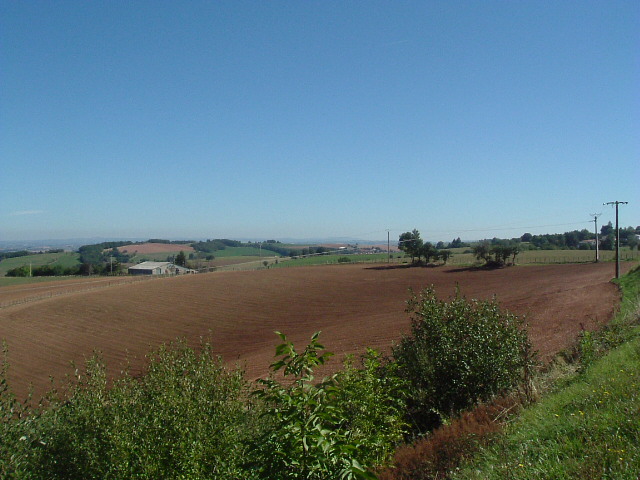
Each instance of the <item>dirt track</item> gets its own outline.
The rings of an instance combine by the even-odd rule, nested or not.
[[[6,339],[9,348],[10,382],[16,392],[23,395],[29,383],[34,383],[38,395],[47,387],[50,374],[59,379],[71,371],[69,361],[80,362],[95,349],[101,351],[114,372],[129,357],[135,370],[144,363],[144,354],[160,343],[183,337],[195,343],[200,336],[210,336],[216,349],[226,360],[246,363],[248,378],[255,378],[267,372],[277,338],[272,332],[279,329],[302,347],[314,331],[322,330],[321,341],[334,353],[361,352],[367,346],[386,349],[409,329],[409,320],[404,310],[409,286],[417,290],[432,283],[442,297],[451,296],[457,283],[468,298],[489,298],[495,294],[502,305],[515,313],[527,315],[533,344],[545,358],[569,345],[580,331],[581,324],[590,329],[608,320],[618,300],[617,288],[609,282],[613,272],[613,264],[593,264],[515,267],[491,271],[469,271],[452,268],[393,268],[352,265],[290,268],[243,272],[214,273],[163,279],[67,294],[0,310],[0,339]],[[0,304],[11,289],[0,289]],[[632,266],[624,264],[623,272]]]

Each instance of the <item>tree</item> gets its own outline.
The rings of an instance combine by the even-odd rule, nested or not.
[[[182,251],[181,250],[177,256],[176,256],[175,260],[175,264],[179,266],[185,266],[187,261],[185,253]]]
[[[614,234],[614,229],[610,220],[609,222],[601,227],[601,234],[604,238],[610,234]]]
[[[520,238],[522,242],[531,242],[533,237],[534,236],[530,233],[524,233]]]
[[[423,247],[423,242],[417,229],[415,229],[411,232],[406,232],[400,235],[399,239],[398,248],[400,250],[411,257],[412,263],[414,262],[415,257],[418,257],[418,261],[420,259],[421,255],[420,249]]]
[[[429,263],[429,262],[432,257],[435,261],[438,257],[438,250],[429,242],[425,242],[420,248],[418,254],[419,260],[421,255],[425,257],[425,263]]]
[[[23,266],[14,268],[10,270],[6,273],[6,276],[11,277],[28,277],[30,272],[30,270],[28,266],[24,265]]]
[[[614,250],[615,246],[615,237],[613,233],[611,233],[601,238],[600,243],[600,248],[603,250]]]
[[[490,261],[490,248],[488,244],[484,242],[482,242],[473,247],[473,254],[478,260],[482,260],[486,262]]]
[[[445,265],[450,257],[452,256],[452,252],[449,250],[440,250],[439,255],[440,259],[442,259]]]

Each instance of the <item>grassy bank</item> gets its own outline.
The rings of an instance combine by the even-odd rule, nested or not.
[[[640,473],[640,334],[638,324],[638,312],[640,288],[640,269],[636,269],[619,282],[623,292],[623,300],[620,312],[610,327],[602,332],[586,336],[589,340],[582,348],[587,363],[581,374],[567,381],[567,386],[545,397],[541,401],[524,411],[491,446],[484,449],[451,477],[457,479],[566,479],[585,478],[637,480]],[[602,356],[596,354],[612,342],[621,344]]]

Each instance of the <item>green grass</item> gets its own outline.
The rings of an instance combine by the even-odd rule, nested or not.
[[[484,452],[470,465],[462,470],[452,478],[465,479],[552,479],[601,478],[637,480],[640,469],[640,337],[620,347],[592,365],[585,375],[565,389],[551,396],[528,410],[509,428],[506,436]]]
[[[217,258],[223,257],[240,256],[247,256],[260,257],[258,256],[266,257],[281,256],[275,252],[266,249],[262,249],[251,247],[227,247],[224,249],[213,252],[213,255]]]
[[[516,258],[516,264],[544,264],[567,263],[582,263],[593,262],[595,259],[595,251],[575,250],[528,250],[520,252]],[[469,265],[475,263],[476,259],[472,253],[463,253],[465,249],[453,249],[454,254],[448,262],[449,264],[458,265]],[[621,260],[625,261],[630,260],[640,260],[640,252],[637,250],[630,250],[626,249],[621,251]],[[615,258],[615,251],[600,251],[600,261],[613,261]]]
[[[31,264],[34,267],[46,265],[54,266],[55,265],[60,265],[66,268],[74,266],[79,264],[79,254],[71,252],[63,252],[59,253],[52,253],[36,254],[19,257],[5,259],[0,262],[0,276],[4,276],[11,269]]]
[[[628,341],[592,363],[584,372],[568,382],[568,386],[545,397],[538,403],[527,409],[507,428],[506,432],[451,478],[458,479],[571,479],[575,478],[637,480],[640,473],[640,333],[637,326],[638,314],[638,295],[640,291],[640,269],[636,269],[620,282],[624,291],[623,307],[614,322],[628,325]]]
[[[281,256],[275,252],[269,250],[250,247],[226,247],[225,249],[216,251],[212,253],[215,258],[240,257],[255,257],[256,260],[260,258],[260,254],[264,258],[268,257]],[[178,254],[180,252],[158,252],[160,253],[138,254],[130,258],[130,263],[138,263],[144,261],[167,261],[167,257],[172,257]],[[198,253],[196,252],[184,252],[188,259],[190,253]],[[201,253],[202,256],[210,255],[207,253]]]
[[[379,263],[387,261],[387,253],[382,254],[361,254],[347,255],[341,254],[333,255],[314,255],[306,257],[301,257],[294,259],[283,261],[271,267],[282,267],[305,266],[314,265],[337,264],[339,259],[345,257],[350,259],[350,263],[361,263],[365,262],[370,263]],[[391,258],[394,263],[398,262],[398,258]]]

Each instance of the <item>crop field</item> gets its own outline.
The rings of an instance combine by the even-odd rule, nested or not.
[[[20,257],[8,258],[0,261],[0,276],[4,276],[11,269],[31,264],[34,267],[46,265],[54,266],[55,265],[60,265],[64,267],[71,267],[79,264],[79,254],[70,252],[61,252],[59,253],[48,253],[28,255]]]
[[[516,263],[521,265],[530,264],[580,263],[586,263],[595,261],[595,250],[527,250],[518,254],[516,258]],[[448,263],[454,265],[463,265],[475,263],[476,259],[472,253],[459,253],[454,250],[454,255],[449,259]],[[620,257],[621,261],[635,261],[640,260],[640,251],[624,249],[620,253]],[[607,262],[615,259],[615,251],[600,250],[600,261]],[[455,249],[463,251],[469,249]]]
[[[59,379],[72,372],[71,360],[79,364],[95,350],[101,351],[112,373],[117,373],[128,360],[134,373],[143,367],[145,353],[159,344],[183,337],[195,345],[201,337],[210,338],[217,352],[228,362],[239,362],[245,366],[249,379],[265,375],[272,360],[276,342],[275,329],[284,332],[300,347],[304,346],[313,332],[321,330],[321,342],[336,355],[334,365],[347,353],[360,353],[368,346],[387,351],[409,329],[410,321],[404,310],[409,286],[416,290],[433,284],[442,297],[451,296],[458,284],[463,295],[472,298],[489,298],[495,295],[501,304],[516,314],[527,315],[532,341],[544,359],[568,346],[583,328],[593,328],[609,320],[618,299],[617,288],[609,282],[613,274],[612,263],[594,264],[523,266],[487,271],[450,267],[409,267],[405,265],[354,264],[201,274],[117,284],[114,277],[105,279],[109,284],[57,282],[0,288],[0,306],[9,299],[43,297],[17,305],[0,308],[0,338],[6,340],[9,351],[9,379],[15,391],[23,395],[31,382],[38,395],[48,388],[50,374]],[[48,297],[44,294],[59,283],[65,283],[61,294]],[[628,261],[623,267],[623,273],[633,266]]]

